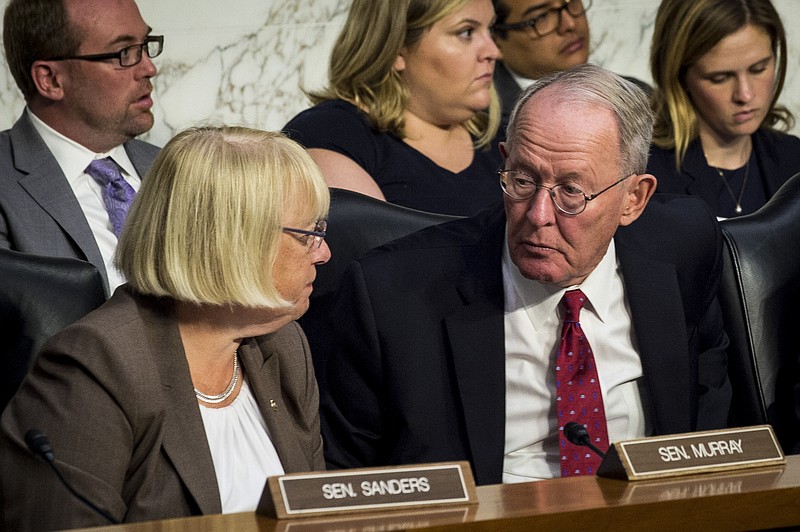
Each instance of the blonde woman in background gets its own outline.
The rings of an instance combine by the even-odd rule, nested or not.
[[[779,132],[792,127],[794,120],[791,114],[777,103],[786,77],[787,51],[785,32],[778,14],[769,0],[663,0],[657,14],[651,52],[651,69],[655,84],[654,103],[656,118],[654,141],[648,171],[658,178],[658,192],[688,193],[702,197],[718,217],[726,218],[751,213],[763,205],[789,177],[800,171],[800,138]]]
[[[394,203],[426,211],[460,215],[469,215],[502,198],[494,173],[502,162],[494,141],[499,126],[499,104],[491,82],[499,52],[489,32],[495,16],[490,0],[354,0],[342,32],[333,48],[327,89],[310,95],[314,106],[294,117],[283,130],[306,147],[321,168],[329,185],[356,191]]]

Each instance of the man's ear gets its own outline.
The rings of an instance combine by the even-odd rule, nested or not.
[[[626,226],[632,223],[640,216],[656,189],[657,181],[653,175],[649,174],[638,174],[630,176],[627,191],[627,203],[623,211],[620,221],[620,226]]]
[[[505,141],[503,141],[498,144],[499,150],[504,163],[508,159],[508,154]]]
[[[63,99],[64,95],[61,77],[62,71],[53,61],[46,61],[40,60],[34,62],[31,68],[31,76],[39,94],[45,98],[56,101]]]

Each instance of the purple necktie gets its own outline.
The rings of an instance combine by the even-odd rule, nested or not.
[[[135,195],[135,190],[124,180],[119,167],[109,156],[108,157],[92,161],[85,171],[102,187],[104,204],[109,216],[114,234],[119,238],[129,209]]]
[[[595,474],[602,460],[587,448],[578,446],[568,442],[563,431],[564,425],[571,421],[579,422],[587,428],[594,445],[602,450],[608,448],[609,444],[602,394],[591,348],[579,322],[580,313],[586,298],[581,290],[570,290],[565,293],[562,302],[564,306],[564,321],[561,339],[556,365],[557,408],[561,465],[562,476],[587,475]]]

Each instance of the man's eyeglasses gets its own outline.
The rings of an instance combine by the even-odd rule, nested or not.
[[[578,187],[568,184],[557,185],[550,187],[536,183],[531,177],[522,172],[510,170],[499,170],[500,182],[504,193],[511,198],[518,201],[530,199],[541,189],[547,190],[556,208],[566,215],[578,215],[584,211],[588,203],[631,176],[626,176],[593,195],[588,196]]]
[[[297,239],[306,245],[309,252],[316,249],[320,248],[322,243],[326,236],[327,225],[327,221],[321,220],[316,222],[314,230],[306,230],[287,227],[282,228],[284,232],[304,235]]]
[[[85,55],[63,56],[54,57],[49,59],[50,61],[73,60],[81,60],[99,62],[113,59],[117,59],[121,67],[131,67],[140,63],[145,52],[150,59],[160,56],[163,50],[164,36],[147,36],[143,43],[131,45],[122,49],[117,52]]]
[[[592,0],[567,0],[559,7],[551,8],[527,20],[514,23],[502,24],[495,24],[492,29],[496,33],[502,37],[506,31],[519,31],[532,28],[538,37],[542,37],[547,35],[556,31],[560,25],[563,12],[569,13],[573,18],[577,18],[585,13],[592,5]]]

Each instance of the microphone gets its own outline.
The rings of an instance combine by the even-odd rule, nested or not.
[[[41,458],[49,464],[61,482],[72,495],[96,513],[104,518],[111,524],[120,524],[117,520],[101,509],[75,490],[62,475],[55,463],[55,459],[53,450],[49,440],[40,430],[33,428],[26,432],[25,437],[25,441],[28,447],[33,454]]]
[[[25,440],[29,448],[35,456],[41,457],[46,462],[51,464],[54,460],[54,454],[48,438],[37,429],[30,429],[25,435]]]
[[[605,457],[605,453],[601,451],[595,446],[591,442],[589,434],[586,428],[582,424],[572,421],[564,425],[563,429],[565,437],[569,441],[575,445],[588,447],[600,457],[601,459]]]

